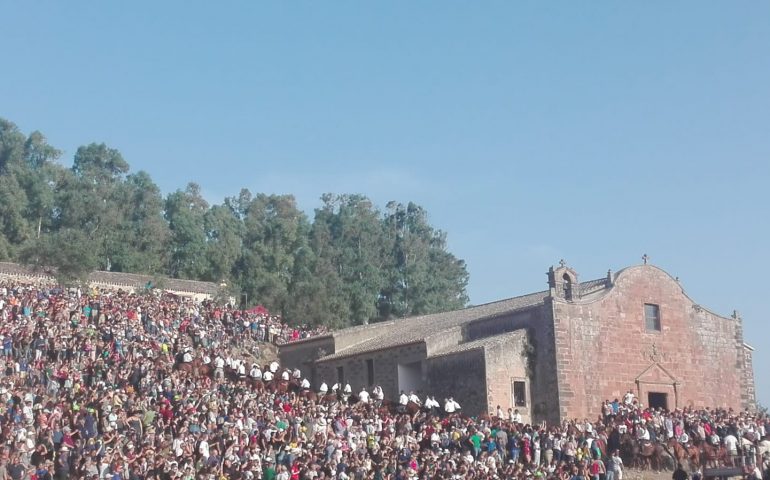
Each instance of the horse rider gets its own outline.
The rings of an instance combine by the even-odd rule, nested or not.
[[[308,379],[307,378],[303,378],[300,384],[301,389],[304,390],[309,390],[310,388],[310,383]]]
[[[637,439],[641,444],[645,444],[650,442],[650,434],[648,430],[645,425],[640,423],[636,428],[636,435]]]
[[[450,414],[452,414],[461,409],[461,406],[452,398],[454,397],[449,397],[445,402],[444,409],[445,413]]]
[[[261,380],[263,377],[262,371],[260,369],[257,363],[253,363],[249,374],[252,379],[255,380]]]
[[[399,411],[403,413],[405,410],[409,402],[409,398],[403,390],[402,390],[399,397],[399,403],[398,407]]]
[[[295,380],[299,381],[301,378],[301,373],[299,369],[297,368],[295,368],[292,373],[292,378]]]
[[[239,380],[244,380],[246,377],[246,371],[245,366],[243,361],[239,361],[237,369],[237,375]]]
[[[269,369],[263,373],[263,377],[262,377],[264,382],[270,382],[273,380],[274,376],[274,372],[271,372],[273,371]]]
[[[278,362],[274,361],[272,362],[271,362],[269,366],[269,370],[274,374],[276,374],[279,368],[279,366]]]
[[[218,353],[214,360],[215,374],[215,378],[224,379],[224,369],[225,361]]]
[[[362,388],[362,389],[358,396],[361,403],[368,404],[369,402],[369,394],[365,388]]]
[[[193,361],[193,357],[192,352],[190,347],[185,347],[182,359],[183,363],[190,363]]]
[[[285,381],[289,381],[290,377],[290,374],[288,370],[284,370],[281,375],[282,380]]]
[[[384,399],[384,393],[381,387],[382,386],[376,385],[373,390],[372,394],[374,398],[375,402],[378,407],[381,406]]]
[[[425,400],[424,405],[425,410],[429,413],[433,413],[435,409],[440,407],[439,403],[437,402],[433,396],[428,395]]]
[[[208,365],[211,363],[211,359],[207,352],[204,352],[202,361],[204,365]]]
[[[322,383],[319,389],[319,393],[322,395],[326,395],[328,392],[328,384],[327,386],[326,382],[322,382]]]
[[[352,389],[349,383],[346,383],[344,388],[343,391],[343,398],[347,403],[347,401],[352,394]]]
[[[422,406],[422,402],[414,391],[411,391],[408,400],[418,406]]]

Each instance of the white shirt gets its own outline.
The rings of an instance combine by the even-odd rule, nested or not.
[[[369,394],[366,390],[362,390],[359,394],[359,401],[363,403],[368,403],[369,401]]]
[[[373,390],[373,396],[378,400],[383,400],[384,398],[384,394],[380,386],[376,386]]]
[[[250,374],[251,377],[256,379],[260,379],[262,378],[262,374],[261,370],[257,367],[256,366],[251,369]]]
[[[263,380],[267,382],[272,381],[273,379],[273,372],[269,371],[263,373]]]
[[[225,363],[225,362],[221,357],[217,357],[214,362],[216,368],[221,369],[224,367]]]
[[[199,452],[201,456],[207,459],[210,455],[208,442],[206,440],[202,440],[200,443],[199,448]]]
[[[273,361],[270,365],[269,367],[271,372],[274,373],[276,373],[279,367],[279,365],[277,362]]]
[[[728,434],[728,435],[724,437],[724,444],[728,451],[733,452],[737,451],[737,441],[736,437],[731,434]]]
[[[409,399],[407,395],[403,393],[400,395],[399,402],[402,405],[407,405],[409,401]]]
[[[455,401],[453,399],[449,399],[445,404],[444,408],[446,413],[454,413],[456,410],[461,408],[459,404]]]
[[[302,378],[301,377],[301,373],[299,369],[295,369],[292,374],[293,378],[298,379]]]
[[[421,402],[419,398],[416,394],[411,394],[409,397],[409,401],[410,401],[418,405],[421,405]]]
[[[289,373],[288,371],[284,371],[282,374],[282,380],[287,381],[289,380]]]
[[[328,385],[324,382],[323,382],[320,387],[319,391],[323,393],[329,392],[328,391]]]
[[[183,361],[186,363],[192,362],[193,359],[191,353],[187,352],[183,354]]]
[[[305,389],[309,389],[310,388],[310,384],[309,380],[305,378],[305,379],[302,380],[301,384],[301,388]]]
[[[352,393],[352,389],[349,384],[346,384],[344,388],[344,393],[348,394]]]

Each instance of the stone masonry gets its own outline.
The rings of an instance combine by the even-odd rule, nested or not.
[[[379,383],[388,398],[395,398],[406,383],[423,397],[430,392],[440,401],[452,395],[468,414],[493,413],[498,405],[503,409],[518,408],[526,420],[555,422],[567,418],[593,418],[600,414],[603,400],[620,398],[630,389],[644,405],[649,402],[671,409],[687,406],[750,409],[755,407],[752,347],[744,343],[741,316],[722,317],[706,309],[688,297],[676,279],[646,262],[588,282],[579,282],[577,273],[563,263],[548,270],[548,290],[459,310],[356,327],[280,346],[280,355],[283,365],[300,368],[315,386],[324,380],[330,386],[341,378],[357,391]]]

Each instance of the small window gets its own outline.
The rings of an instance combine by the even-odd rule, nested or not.
[[[370,386],[374,385],[374,363],[373,359],[367,359],[366,361],[367,373],[367,382],[368,386]]]
[[[654,304],[645,304],[644,306],[646,329],[649,331],[661,331],[661,326],[660,317],[659,306]]]
[[[343,384],[344,384],[344,369],[341,365],[340,367],[337,367],[337,379],[338,383]]]
[[[565,273],[563,276],[563,282],[564,296],[566,300],[572,300],[572,281],[569,275]]]
[[[524,381],[513,381],[513,387],[514,405],[517,407],[526,407],[527,404],[526,399],[526,387]]]

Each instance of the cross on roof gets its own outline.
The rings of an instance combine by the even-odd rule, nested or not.
[[[649,257],[645,252],[642,257],[643,263],[646,265],[648,263]]]
[[[566,261],[563,259],[562,258],[559,262],[560,267],[562,267],[562,268],[566,266]]]

